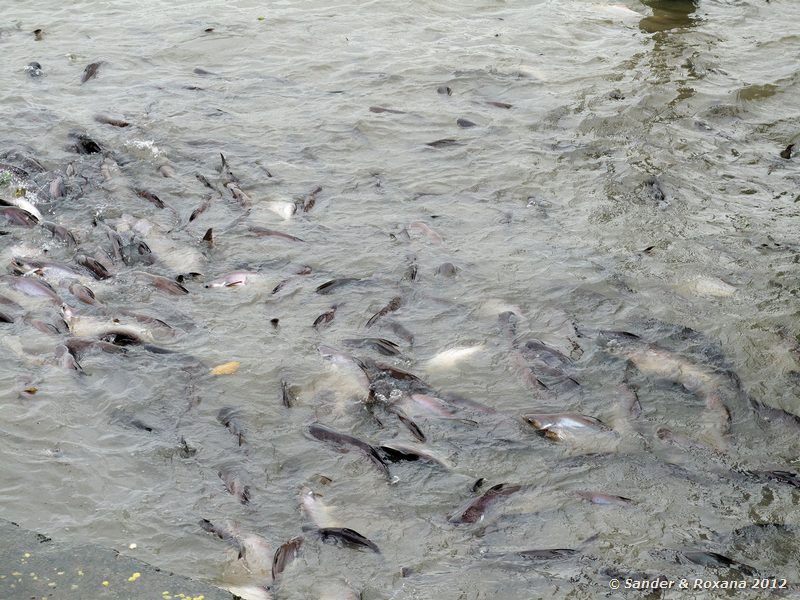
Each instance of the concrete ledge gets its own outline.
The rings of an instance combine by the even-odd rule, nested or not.
[[[0,519],[0,598],[11,600],[229,600],[234,597],[224,590],[165,571],[136,559],[120,555],[114,550],[92,545],[73,546],[57,542],[44,535],[21,528],[17,524]]]

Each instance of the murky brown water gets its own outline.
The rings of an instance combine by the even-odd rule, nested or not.
[[[791,484],[743,473],[797,468],[796,425],[767,424],[749,409],[747,397],[798,415],[798,159],[779,154],[798,140],[800,4],[780,1],[508,2],[369,3],[141,2],[134,7],[92,0],[62,8],[32,0],[5,7],[2,30],[2,163],[29,169],[43,217],[75,232],[78,249],[56,240],[43,228],[2,224],[2,263],[18,256],[72,261],[76,253],[105,259],[114,276],[102,281],[81,275],[107,309],[80,303],[68,290],[70,279],[45,276],[79,316],[109,319],[124,309],[159,318],[174,328],[172,335],[156,327],[152,342],[173,355],[132,346],[122,355],[89,350],[79,358],[85,376],[60,365],[55,352],[68,334],[38,332],[30,319],[59,323],[58,305],[19,293],[8,278],[0,292],[20,304],[2,326],[0,516],[60,538],[99,541],[162,567],[224,586],[271,581],[248,571],[227,544],[200,529],[199,520],[236,521],[275,547],[304,534],[303,552],[272,587],[275,598],[320,598],[332,580],[372,598],[593,598],[606,593],[614,574],[740,580],[744,567],[702,567],[685,557],[693,551],[717,552],[769,576],[799,583],[798,490]],[[379,402],[369,408],[357,374],[321,358],[322,345],[412,371],[440,395],[458,394],[498,412],[455,407],[456,420],[408,412],[448,469],[420,462],[389,463],[392,484],[356,451],[342,454],[308,434],[315,421],[373,444],[415,441],[406,427]],[[626,330],[709,371],[733,417],[730,435],[700,394],[630,364],[595,340],[598,330]],[[549,390],[530,388],[498,315],[517,313],[516,347],[536,338],[570,356],[566,371],[580,386],[550,381]],[[335,521],[372,539],[382,554],[321,544],[300,507],[304,485],[321,494]],[[521,414],[575,412],[597,417],[618,433],[556,443],[536,435]],[[447,522],[456,510],[499,482],[524,486],[493,504],[476,525]],[[108,230],[148,245],[153,254],[111,260]],[[173,297],[151,286],[138,270],[170,277],[199,271],[184,283],[190,294]],[[342,341],[367,336],[387,338],[399,345],[403,356],[390,359]],[[231,469],[249,486],[251,501],[245,506],[228,492],[216,472]],[[220,152],[252,204],[248,213],[222,184]],[[592,505],[573,494],[583,489],[631,498],[632,506]],[[245,286],[207,289],[203,284],[232,271],[257,272]],[[304,202],[319,185],[313,208],[284,220],[269,202]],[[438,353],[457,347],[478,347],[457,365],[428,363]],[[639,393],[641,417],[619,408],[623,380]],[[216,419],[222,407],[234,407],[246,446]],[[517,550],[576,549],[569,557],[523,559]],[[89,135],[104,151],[76,154],[75,134]],[[321,296],[314,288],[341,276],[361,279]],[[242,364],[236,374],[213,377],[207,369],[234,359]],[[367,329],[366,321],[396,296],[402,305]],[[251,226],[271,228],[305,240],[253,236]],[[655,433],[664,426],[687,440],[674,447]],[[62,176],[67,195],[50,200],[50,181]],[[124,129],[95,122],[98,113],[129,121]],[[335,305],[334,321],[315,330],[311,323]],[[102,60],[96,77],[80,84],[85,66]],[[132,190],[154,193],[167,207],[159,209]],[[388,326],[394,321],[413,333],[413,345]],[[210,208],[187,226],[190,214],[210,196]],[[281,403],[281,380],[294,398],[291,409]],[[45,171],[38,174],[21,156],[38,159]],[[43,76],[24,70],[38,60]],[[213,227],[213,248],[201,239]],[[738,373],[740,388],[723,372]],[[16,192],[7,176],[3,193]]]

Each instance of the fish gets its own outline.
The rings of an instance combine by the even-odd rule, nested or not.
[[[800,489],[800,474],[794,471],[780,470],[746,470],[740,472],[746,475],[762,481],[775,481],[789,485],[794,487]]]
[[[282,544],[276,551],[273,558],[271,571],[273,580],[277,580],[278,576],[284,571],[289,564],[299,556],[299,552],[304,540],[302,536],[297,536]]]
[[[60,323],[51,323],[28,317],[24,317],[24,322],[30,325],[43,333],[50,335],[60,335],[68,331],[63,321]],[[4,318],[12,318],[7,315],[3,314]],[[67,340],[64,345],[68,345],[69,340]]]
[[[440,139],[424,144],[427,146],[434,148],[448,147],[451,146],[458,145],[461,143],[457,140],[452,138],[443,138],[445,139]]]
[[[334,540],[341,542],[346,546],[354,548],[366,548],[377,554],[381,553],[377,545],[366,537],[350,528],[332,527],[318,528],[316,531],[321,537],[323,541]]]
[[[0,304],[18,310],[23,310],[22,306],[16,302],[5,296],[0,295]]]
[[[452,368],[458,363],[468,358],[481,351],[484,346],[480,343],[479,345],[463,347],[455,347],[438,353],[427,361],[426,366],[426,370],[438,370]]]
[[[221,587],[232,595],[234,599],[247,600],[274,600],[267,585],[251,584],[253,585],[225,585]]]
[[[315,189],[310,192],[303,202],[303,212],[309,212],[315,206],[316,200],[317,195],[324,189],[318,185]]]
[[[534,561],[555,560],[568,558],[578,553],[579,550],[563,548],[553,548],[549,549],[536,549],[497,553],[490,552],[481,554],[483,558],[498,560],[510,560],[521,559],[529,561]]]
[[[271,545],[266,539],[256,534],[244,532],[237,522],[226,522],[222,525],[216,524],[206,519],[202,519],[199,523],[201,528],[238,549],[239,557],[243,562],[246,569],[256,577],[266,577],[270,576],[273,559],[273,553]]]
[[[384,321],[385,325],[389,328],[399,337],[410,344],[413,344],[414,340],[414,336],[411,331],[410,331],[398,322],[391,320]]]
[[[413,436],[421,442],[426,442],[426,436],[415,422],[401,412],[402,411],[396,407],[392,407],[391,411],[396,415],[403,425],[410,431]]]
[[[296,399],[290,389],[286,381],[282,379],[280,383],[281,383],[281,401],[283,406],[290,408],[294,405]]]
[[[788,412],[782,409],[767,405],[752,398],[749,398],[750,405],[753,410],[762,420],[772,424],[778,424],[789,427],[794,430],[800,430],[800,416]]]
[[[232,197],[238,201],[242,207],[250,209],[249,208],[252,203],[251,199],[236,183],[230,183],[226,185],[231,193]]]
[[[217,414],[217,420],[231,432],[235,436],[240,447],[246,446],[247,442],[246,443],[244,432],[237,418],[238,415],[234,408],[228,407],[222,407]]]
[[[73,247],[77,245],[77,240],[74,234],[64,227],[48,221],[43,221],[39,223],[43,228],[51,232],[54,238],[64,242],[69,246]]]
[[[463,118],[459,118],[456,122],[459,127],[464,128],[468,128],[477,127],[476,123],[473,122]]]
[[[229,287],[233,287],[246,284],[256,278],[259,274],[255,272],[238,271],[230,273],[220,278],[205,284],[205,288]]]
[[[334,319],[337,306],[333,306],[327,311],[319,315],[315,320],[312,326],[317,330],[326,325],[332,322]]]
[[[87,268],[97,280],[109,279],[112,275],[108,269],[104,265],[94,258],[81,254],[75,256],[75,259],[77,263]]]
[[[785,149],[780,152],[780,157],[787,160],[791,159],[792,157],[793,150],[795,145],[793,144],[789,144]]]
[[[16,257],[11,261],[10,268],[15,275],[30,275],[34,274],[54,279],[66,278],[71,279],[82,277],[82,273],[75,268],[67,264],[54,261],[32,259],[24,257]]]
[[[364,359],[363,364],[374,372],[371,378],[373,381],[382,378],[388,378],[400,381],[407,381],[418,385],[429,390],[431,388],[421,379],[414,374],[385,363],[374,361],[370,359]]]
[[[76,371],[81,374],[85,374],[81,366],[67,347],[68,346],[62,344],[56,347],[55,352],[55,358],[59,366],[66,369]]]
[[[406,114],[405,111],[376,106],[370,106],[369,109],[370,112],[379,114],[381,113],[402,114]]]
[[[213,228],[208,228],[202,239],[208,246],[212,246],[213,244]]]
[[[540,341],[541,340],[528,340],[521,349],[521,351],[526,360],[533,361],[539,361],[550,366],[559,366],[572,364],[573,360],[568,356],[562,352]]]
[[[336,519],[332,517],[330,508],[322,502],[321,496],[308,487],[304,487],[301,492],[301,498],[303,510],[318,528],[335,527],[341,526]]]
[[[224,186],[230,191],[232,196],[244,207],[248,207],[252,204],[252,200],[250,198],[239,186],[239,181],[232,172],[228,163],[224,155],[220,152],[221,164],[220,170],[223,180]]]
[[[587,491],[577,491],[573,493],[579,498],[593,504],[606,505],[631,506],[634,502],[629,498],[619,496]]]
[[[680,384],[690,392],[701,396],[707,394],[715,392],[718,388],[728,387],[737,384],[730,374],[722,373],[691,361],[678,354],[656,346],[639,343],[638,338],[627,338],[618,332],[609,335],[610,332],[603,332],[600,339],[605,345],[605,350],[612,354],[625,356],[644,375],[672,381]]]
[[[221,164],[219,170],[222,176],[223,182],[225,184],[234,183],[238,183],[238,180],[231,170],[229,165],[224,155],[220,152]]]
[[[39,221],[39,219],[27,211],[16,206],[2,206],[0,209],[0,215],[7,220],[10,224],[17,225],[24,227],[31,228],[37,225]]]
[[[99,123],[121,128],[129,127],[130,123],[122,119],[119,119],[100,114],[94,116],[94,120]]]
[[[736,287],[718,278],[706,275],[696,275],[684,279],[679,283],[679,287],[685,288],[689,291],[701,296],[716,298],[724,298],[733,296],[737,291]]]
[[[297,210],[295,203],[287,201],[270,201],[264,204],[267,209],[281,217],[285,220],[290,220]]]
[[[330,293],[335,290],[348,284],[360,281],[360,279],[356,278],[340,278],[338,279],[331,280],[322,284],[315,289],[315,292],[321,294],[326,294]]]
[[[304,242],[304,240],[286,233],[258,226],[250,226],[249,231],[259,237],[275,237],[295,242]]]
[[[395,442],[386,442],[377,448],[386,455],[387,459],[393,462],[406,461],[414,462],[421,461],[430,463],[448,470],[452,468],[445,460],[436,456],[427,449],[415,444],[406,444]]]
[[[323,359],[332,363],[336,369],[354,378],[360,390],[366,395],[370,392],[370,381],[365,371],[366,365],[359,359],[328,346],[320,346],[318,350]]]
[[[373,446],[348,434],[340,433],[323,425],[315,423],[309,426],[308,430],[311,435],[318,440],[329,443],[346,451],[348,447],[352,447],[364,454],[375,467],[388,479],[390,475],[388,467],[385,462],[377,452]]]
[[[100,62],[95,62],[87,65],[81,77],[81,84],[85,83],[90,80],[96,77],[98,73],[100,65],[103,64],[101,60]]]
[[[523,419],[537,430],[543,436],[556,441],[560,441],[578,434],[613,433],[612,429],[594,417],[573,413],[558,413],[556,414],[531,414],[523,415]]]
[[[438,86],[436,92],[441,95],[451,96],[452,94],[452,89],[448,86]]]
[[[43,280],[29,276],[21,276],[17,277],[11,277],[8,279],[12,288],[28,296],[46,298],[57,304],[61,304],[62,300],[49,283]]]
[[[679,553],[690,562],[706,567],[719,568],[733,568],[748,576],[756,576],[758,572],[755,568],[715,552],[703,551],[686,551]]]
[[[17,190],[9,200],[0,198],[0,205],[11,207],[17,207],[35,219],[34,224],[38,223],[43,220],[43,215],[30,200],[27,199],[27,192],[21,193]],[[19,219],[20,223],[18,224],[23,224],[21,221],[29,222],[31,220],[26,219],[22,218]],[[10,220],[17,219],[17,217],[6,216]],[[9,213],[13,213],[15,211],[9,211]]]
[[[422,221],[414,221],[408,225],[408,229],[418,231],[425,235],[429,240],[435,244],[440,245],[442,244],[444,240],[442,236],[425,223]]]
[[[436,275],[447,277],[455,277],[458,273],[460,269],[448,261],[438,266],[435,271]]]
[[[509,109],[513,107],[513,105],[508,103],[496,101],[487,101],[487,104],[496,107],[505,109]]]
[[[618,395],[620,408],[624,414],[637,418],[641,416],[642,412],[642,407],[637,392],[633,388],[626,384],[624,384],[617,387],[619,393]]]
[[[165,204],[159,197],[152,193],[146,190],[134,188],[134,193],[141,198],[146,200],[158,208],[161,209],[165,208]]]
[[[708,445],[701,442],[690,439],[684,436],[680,435],[665,427],[661,427],[656,430],[656,437],[661,441],[676,447],[684,451],[689,452],[695,455],[704,455],[711,458],[716,458],[719,452]]]
[[[380,338],[361,338],[357,339],[346,339],[341,342],[348,346],[361,348],[364,347],[368,347],[373,349],[385,356],[396,356],[400,355],[400,349],[398,345],[386,339]]]
[[[218,471],[218,475],[223,481],[228,492],[234,496],[242,504],[249,504],[251,498],[250,493],[250,487],[243,483],[239,475],[227,469],[222,469]]]
[[[210,207],[211,203],[210,198],[206,198],[203,203],[194,210],[191,214],[188,221],[190,223],[196,219],[204,213]]]
[[[433,416],[445,418],[454,418],[456,415],[449,403],[442,399],[429,394],[417,393],[412,393],[409,397],[413,404],[413,409],[420,409],[425,413]],[[410,403],[406,402],[405,404],[407,407]],[[419,411],[414,410],[415,413]]]
[[[134,275],[147,279],[154,287],[171,295],[184,295],[189,294],[189,290],[182,285],[171,279],[161,276],[145,272],[139,271]]]
[[[62,317],[67,324],[71,333],[77,336],[86,337],[122,336],[140,342],[155,342],[154,331],[162,326],[163,322],[152,322],[149,327],[130,322],[123,322],[117,318],[102,318],[77,315],[67,304],[61,304],[61,311]]]
[[[483,520],[485,513],[489,508],[492,505],[500,499],[511,495],[522,489],[522,485],[512,485],[504,483],[493,486],[477,499],[469,503],[469,505],[458,510],[449,517],[449,521],[454,524],[472,524]]]
[[[392,312],[396,311],[401,307],[402,301],[400,297],[394,297],[387,305],[382,308],[369,319],[366,324],[367,328],[371,327],[378,319]]]
[[[63,198],[66,194],[66,186],[63,177],[57,175],[50,183],[48,189],[49,195],[52,200]]]

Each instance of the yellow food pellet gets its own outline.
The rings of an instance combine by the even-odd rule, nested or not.
[[[26,558],[30,558],[31,556],[31,554],[27,552],[22,555]]]
[[[108,587],[110,585],[108,581],[106,580],[107,581],[103,581],[102,584],[104,587]]]
[[[235,373],[239,368],[241,364],[239,361],[233,361],[216,366],[211,369],[211,374],[216,376],[219,375],[229,375]]]
[[[134,572],[128,579],[128,581],[131,582],[136,581],[141,575],[142,574],[138,572]]]
[[[11,573],[11,575],[15,577],[19,577],[23,575],[22,574],[21,572],[16,571]]]
[[[77,572],[79,576],[83,576],[84,574],[84,572],[82,570],[78,570]]]
[[[48,587],[56,587],[56,583],[54,582],[50,582],[49,584],[48,582]]]
[[[73,591],[78,589],[79,586],[75,584],[72,584],[70,587]]]
[[[65,573],[65,571],[59,571],[58,570],[57,575],[64,575]]]

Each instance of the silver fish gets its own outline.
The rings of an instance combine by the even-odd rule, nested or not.
[[[244,484],[242,480],[238,474],[228,469],[222,469],[218,471],[218,475],[223,481],[228,492],[234,496],[242,504],[248,504],[251,498],[249,485]]]
[[[612,429],[594,417],[573,413],[559,413],[555,414],[524,414],[523,419],[545,437],[552,440],[559,441],[578,435],[605,433],[612,433]]]
[[[305,512],[317,527],[339,527],[340,523],[336,519],[332,517],[330,508],[323,503],[319,494],[315,493],[312,489],[306,487],[302,489],[301,496],[302,505]]]
[[[211,281],[205,285],[206,288],[229,287],[244,285],[256,278],[259,274],[255,272],[239,271],[230,273],[218,279]]]

